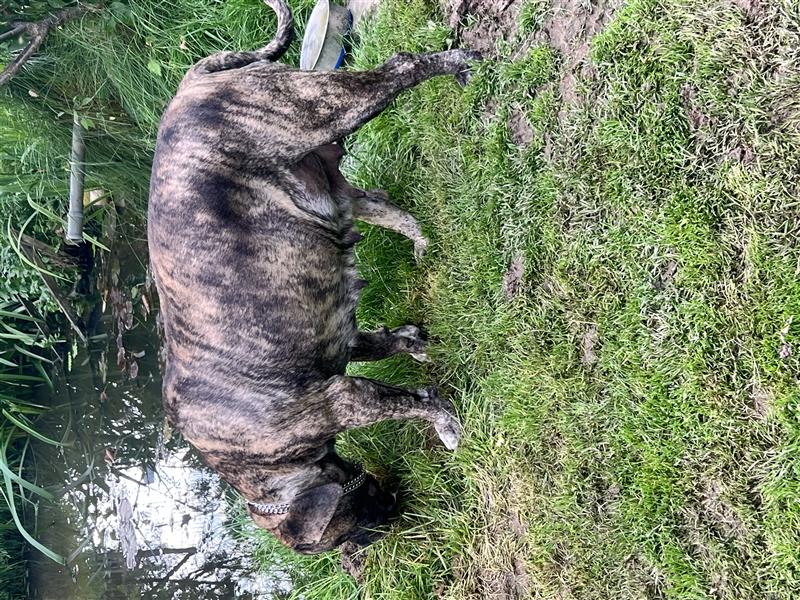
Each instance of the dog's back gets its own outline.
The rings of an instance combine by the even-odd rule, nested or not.
[[[236,115],[235,96],[232,101],[224,74],[198,75],[184,85],[162,118],[152,175],[148,219],[150,257],[160,297],[167,352],[164,397],[169,416],[189,439],[201,443],[201,438],[243,437],[241,414],[254,415],[244,420],[262,434],[282,425],[292,403],[335,373],[343,373],[355,328],[354,315],[355,298],[350,236],[352,221],[347,206],[338,203],[324,165],[331,157],[312,152],[294,164],[283,165],[247,155],[251,148],[225,136],[230,122]],[[227,432],[226,410],[236,414]]]

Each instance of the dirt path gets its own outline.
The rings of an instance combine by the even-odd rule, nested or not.
[[[444,10],[449,22],[464,46],[476,49],[490,55],[494,54],[498,39],[513,41],[521,53],[535,45],[545,43],[550,45],[558,54],[561,61],[560,95],[564,102],[575,103],[578,99],[576,87],[578,75],[590,75],[592,70],[588,57],[590,40],[609,22],[615,11],[623,5],[624,0],[592,0],[588,3],[584,0],[550,0],[549,7],[542,7],[543,19],[533,33],[523,37],[519,35],[518,23],[524,0],[444,0]]]

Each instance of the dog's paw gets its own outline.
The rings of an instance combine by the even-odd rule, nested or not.
[[[408,324],[396,328],[390,331],[392,334],[405,340],[408,340],[408,344],[424,343],[426,337],[421,329],[415,325]]]
[[[419,327],[412,325],[405,325],[392,330],[392,333],[398,341],[403,351],[409,354],[416,360],[420,362],[430,362],[426,352],[427,344],[426,336]]]
[[[460,440],[462,436],[462,429],[458,421],[452,414],[445,412],[434,422],[434,426],[441,441],[447,449],[453,451],[457,449]]]
[[[426,363],[431,362],[431,360],[426,352],[413,352],[409,353],[411,357],[417,361],[422,363]]]
[[[440,399],[436,388],[426,388],[419,391],[420,396],[436,405],[436,411],[431,420],[440,439],[446,448],[451,451],[457,449],[460,440],[462,436],[462,429],[456,417],[456,412],[454,407],[449,400]]]
[[[414,239],[414,255],[416,260],[419,261],[423,258],[427,251],[428,241],[424,236],[420,236]]]
[[[472,76],[472,63],[483,61],[483,57],[480,52],[472,50],[459,50],[461,65],[459,70],[455,75],[456,80],[462,87],[467,85]]]

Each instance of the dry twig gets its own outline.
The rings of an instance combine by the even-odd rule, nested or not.
[[[37,22],[23,22],[17,21],[11,23],[11,29],[0,34],[0,42],[21,35],[28,35],[29,43],[7,66],[0,74],[0,86],[5,85],[38,50],[43,43],[51,29],[58,27],[90,10],[97,10],[97,7],[83,6],[77,6],[60,10]]]

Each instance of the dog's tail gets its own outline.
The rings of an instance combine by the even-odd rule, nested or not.
[[[294,28],[293,17],[290,8],[285,0],[264,0],[265,3],[273,9],[276,14],[278,24],[275,36],[269,44],[254,53],[260,56],[257,60],[276,60],[282,56],[288,48],[294,37]]]
[[[198,62],[192,70],[198,72],[209,73],[244,67],[251,63],[264,60],[275,61],[283,55],[293,40],[294,36],[294,23],[292,14],[286,0],[263,0],[277,15],[277,31],[271,42],[262,48],[254,51],[246,52],[224,52],[212,55]]]

